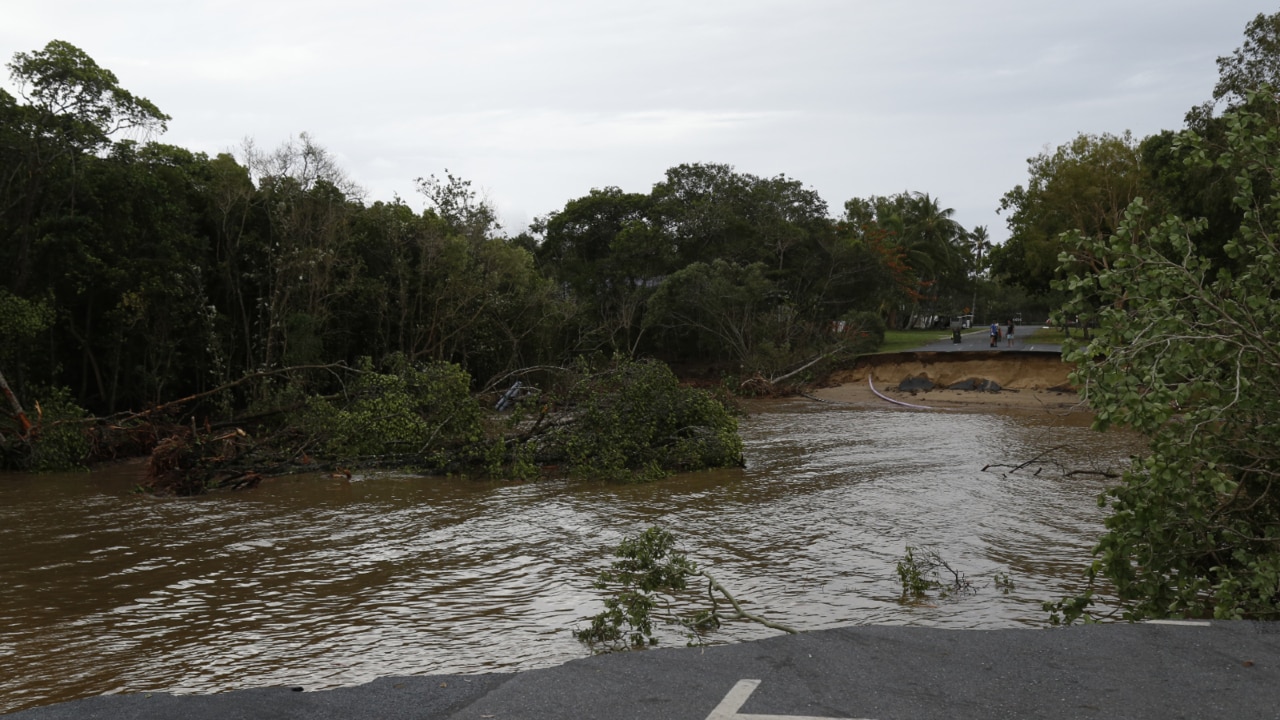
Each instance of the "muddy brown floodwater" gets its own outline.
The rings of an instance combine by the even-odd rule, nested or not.
[[[743,470],[687,474],[649,485],[615,486],[560,482],[515,485],[379,474],[342,481],[308,475],[271,481],[251,491],[193,499],[158,499],[131,492],[137,465],[84,474],[0,477],[0,712],[104,693],[162,690],[194,694],[279,684],[315,689],[364,683],[378,676],[523,670],[557,664],[587,653],[569,632],[601,606],[591,582],[621,538],[657,522],[674,532],[692,556],[757,611],[802,629],[876,623],[981,628],[1044,625],[1041,603],[1076,588],[1104,515],[1095,502],[1106,481],[1094,475],[1063,477],[1054,457],[1078,467],[1119,466],[1137,446],[1131,436],[1090,432],[1087,416],[1005,412],[920,412],[865,405],[826,405],[804,400],[755,405],[742,423],[748,464]],[[955,600],[904,605],[894,567],[907,545],[932,545],[973,581],[977,593]],[[1057,445],[1065,448],[1013,475],[981,469],[991,463],[1019,463]],[[715,637],[728,643],[774,634],[757,626],[733,623]],[[996,573],[1007,574],[1015,588],[1005,595],[991,582]],[[662,644],[684,642],[673,633]]]

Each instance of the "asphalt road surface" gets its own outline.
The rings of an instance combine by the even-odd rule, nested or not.
[[[552,668],[505,675],[388,678],[361,687],[311,692],[279,688],[179,697],[163,694],[105,696],[29,710],[5,716],[23,720],[126,719],[233,720],[239,718],[348,718],[496,720],[518,719],[810,720],[816,718],[922,719],[993,718],[1280,718],[1280,623],[1215,622],[1194,624],[1112,624],[1053,629],[951,630],[918,627],[864,626],[812,632],[734,645],[627,652],[586,658]]]
[[[955,343],[950,330],[938,330],[939,339],[921,346],[916,350],[936,352],[963,351],[1006,351],[1061,352],[1061,343],[1028,342],[1028,338],[1041,326],[1015,326],[1014,342],[1010,344],[1006,338],[1001,339],[995,348],[991,348],[989,326],[980,326],[962,331],[961,343]],[[1001,325],[1001,333],[1007,331],[1007,325]]]

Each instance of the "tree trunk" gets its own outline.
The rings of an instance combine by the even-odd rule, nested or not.
[[[23,436],[28,434],[32,426],[25,413],[20,403],[12,391],[5,378],[2,372],[0,372],[0,390],[7,400],[21,426]]]

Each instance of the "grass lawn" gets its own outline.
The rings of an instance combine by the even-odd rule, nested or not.
[[[886,330],[883,344],[874,352],[881,353],[887,353],[913,350],[923,345],[939,340],[949,339],[951,335],[949,330]]]

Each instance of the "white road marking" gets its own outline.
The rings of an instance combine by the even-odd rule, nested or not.
[[[741,714],[737,712],[745,703],[754,690],[761,684],[761,680],[755,679],[745,679],[739,681],[729,692],[717,707],[708,715],[706,720],[856,720],[851,719],[803,716],[781,715]]]
[[[1207,627],[1211,626],[1211,621],[1195,620],[1152,619],[1144,621],[1145,624],[1174,625],[1186,626]]]

